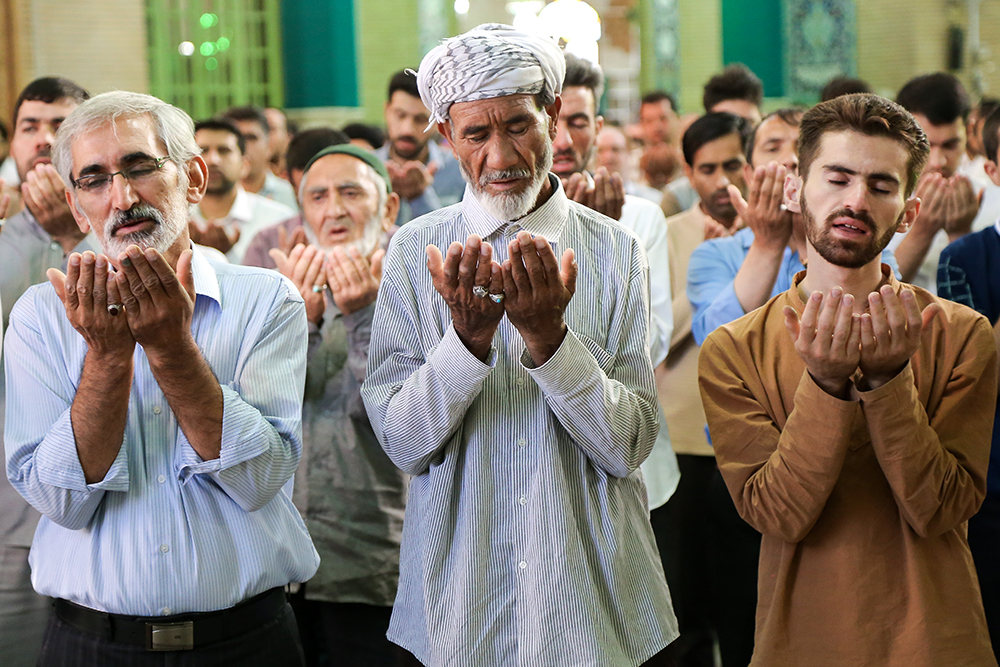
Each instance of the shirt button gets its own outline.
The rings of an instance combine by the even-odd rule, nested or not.
[[[518,566],[520,569],[524,569],[527,567],[527,563],[524,561],[520,561],[518,565]]]
[[[166,477],[163,475],[159,475],[157,478],[158,483],[162,484],[165,483]]]
[[[162,544],[160,547],[161,552],[166,553],[169,551],[169,546],[166,544]]]
[[[162,411],[160,406],[158,405],[157,405],[153,407],[152,411],[155,415],[159,415]]]
[[[523,506],[525,505],[527,501],[525,497],[524,498],[523,496],[519,498],[519,504]]]
[[[161,611],[161,614],[165,616],[170,615],[172,612],[171,608],[167,607],[163,607]]]
[[[520,377],[517,377],[515,383],[516,381],[516,385],[520,387],[524,386],[525,382],[524,378]]]
[[[517,445],[520,447],[525,447],[526,445],[526,441],[523,437],[517,441]]]

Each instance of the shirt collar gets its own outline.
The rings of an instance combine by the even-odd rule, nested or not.
[[[211,264],[200,250],[192,244],[193,253],[191,266],[196,295],[200,295],[210,298],[221,306],[221,300],[217,274]]]
[[[550,173],[548,177],[553,187],[553,193],[544,204],[524,217],[512,222],[499,220],[485,211],[467,183],[462,202],[462,211],[469,233],[478,235],[483,238],[487,238],[499,230],[508,226],[526,230],[534,236],[540,236],[553,243],[557,243],[564,227],[569,213],[569,203],[559,179]]]
[[[234,221],[242,223],[251,222],[254,212],[254,207],[250,195],[239,185],[236,186],[236,196],[227,215],[222,219],[228,223]],[[201,221],[206,220],[198,204],[193,206],[194,216]]]

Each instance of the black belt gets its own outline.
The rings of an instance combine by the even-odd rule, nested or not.
[[[278,587],[248,599],[230,608],[212,612],[200,612],[158,617],[140,617],[111,614],[90,609],[62,599],[54,600],[55,613],[60,620],[82,632],[110,641],[143,647],[152,651],[187,650],[234,638],[256,629],[276,617],[286,604],[284,587]]]

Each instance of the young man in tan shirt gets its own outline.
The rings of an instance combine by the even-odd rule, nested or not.
[[[762,532],[756,640],[752,666],[995,666],[965,527],[983,501],[996,391],[996,353],[989,321],[969,309],[937,299],[925,290],[900,284],[879,258],[896,229],[906,231],[918,214],[921,202],[910,196],[929,152],[926,135],[900,106],[873,95],[851,95],[816,106],[802,118],[799,146],[800,174],[786,179],[785,205],[802,214],[807,236],[807,271],[798,275],[792,288],[741,319],[719,328],[704,341],[700,362],[700,385],[719,466],[742,517]]]

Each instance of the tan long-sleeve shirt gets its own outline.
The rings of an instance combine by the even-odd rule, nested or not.
[[[715,331],[703,344],[700,360],[700,386],[719,465],[741,516],[762,533],[755,651],[751,666],[895,667],[995,667],[974,566],[967,543],[967,521],[978,509],[984,497],[996,388],[997,361],[990,326],[983,316],[914,287],[920,308],[935,300],[943,308],[908,365],[891,381],[873,391],[852,390],[851,401],[831,397],[812,380],[784,327],[782,308],[789,304],[801,313],[804,307],[796,289],[805,272],[798,274],[794,287],[750,314]],[[888,274],[885,279],[898,291],[900,284]]]
[[[705,420],[697,385],[697,363],[699,350],[692,333],[692,307],[686,293],[688,265],[692,253],[704,241],[706,222],[711,219],[696,205],[690,209],[667,220],[667,239],[674,328],[667,360],[656,369],[658,397],[663,408],[672,445],[676,454],[712,456],[714,452],[708,442],[704,430]]]

